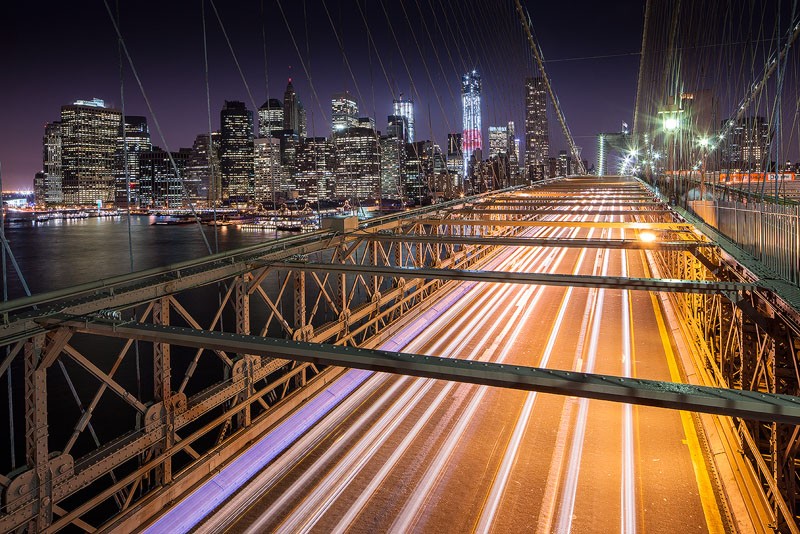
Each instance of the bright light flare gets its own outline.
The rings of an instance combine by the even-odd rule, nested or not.
[[[663,125],[665,130],[669,131],[673,131],[678,129],[679,125],[679,118],[671,116],[664,119],[664,123]]]
[[[655,233],[650,231],[646,231],[642,232],[638,235],[639,239],[643,242],[650,243],[656,241],[657,237]]]

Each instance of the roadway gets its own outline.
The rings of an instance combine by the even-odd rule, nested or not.
[[[263,532],[331,531],[335,532],[426,531],[449,532],[483,531],[578,532],[719,532],[724,526],[691,418],[683,412],[375,373],[211,516],[197,531]],[[680,381],[670,340],[654,294],[622,290],[471,283],[461,288],[462,294],[403,349],[409,352],[664,380]],[[492,260],[491,268],[529,272],[644,277],[651,276],[644,251],[511,246]],[[633,230],[610,228],[533,227],[525,231],[528,236],[600,239],[635,237]],[[633,215],[587,215],[581,205],[569,205],[563,215],[547,214],[549,220],[634,221]],[[607,192],[591,204],[592,209],[626,209]]]

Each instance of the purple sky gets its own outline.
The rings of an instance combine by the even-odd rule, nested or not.
[[[484,145],[488,126],[515,121],[518,137],[523,138],[524,78],[533,74],[532,60],[510,0],[486,2],[435,0],[402,3],[385,0],[281,0],[290,28],[312,78],[310,85],[276,0],[263,0],[264,17],[260,1],[215,1],[257,106],[262,104],[267,94],[263,49],[266,41],[269,96],[281,98],[289,75],[307,111],[310,135],[329,136],[330,94],[347,89],[360,97],[361,114],[375,117],[379,129],[384,130],[393,95],[401,91],[415,98],[417,139],[432,139],[444,147],[447,132],[461,130],[460,74],[474,67],[482,73]],[[5,2],[0,9],[0,156],[4,189],[32,189],[33,174],[41,169],[41,140],[45,123],[59,119],[61,105],[80,99],[100,98],[119,108],[121,103],[118,53],[114,30],[102,2],[79,5],[71,2],[47,3]],[[538,2],[526,2],[553,82],[576,142],[591,163],[595,158],[595,135],[602,131],[618,131],[622,121],[632,122],[644,4],[643,0],[603,3],[590,1]],[[196,135],[208,129],[200,2],[142,2],[120,2],[122,33],[170,149],[191,145]],[[217,129],[223,100],[241,100],[252,106],[211,6],[206,2],[212,125]],[[147,116],[154,143],[164,147],[127,63],[124,80],[126,114]],[[551,152],[566,148],[555,121],[551,116]],[[366,17],[375,46],[371,45],[358,6]],[[342,41],[343,55],[327,15],[325,6]]]

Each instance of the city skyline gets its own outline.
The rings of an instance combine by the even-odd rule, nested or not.
[[[300,45],[313,85],[309,82],[278,9],[269,1],[264,9],[273,16],[260,17],[259,6],[220,6],[220,13],[249,85],[243,85],[212,11],[207,8],[212,128],[219,129],[216,112],[225,100],[241,100],[254,111],[269,98],[281,99],[287,78],[291,77],[308,117],[308,136],[326,136],[330,118],[325,101],[334,93],[349,90],[361,102],[362,114],[374,118],[380,130],[401,92],[416,104],[416,136],[445,147],[448,133],[461,131],[460,101],[455,68],[476,68],[483,73],[484,125],[522,123],[524,76],[531,75],[523,39],[514,34],[515,59],[503,62],[505,41],[492,42],[481,36],[469,49],[451,51],[453,61],[446,59],[442,47],[474,28],[477,13],[460,14],[466,29],[457,30],[439,18],[441,33],[433,32],[434,47],[425,43],[426,33],[413,11],[406,14],[397,6],[387,6],[387,14],[377,7],[359,5],[371,27],[375,48],[367,47],[356,35],[363,34],[364,22],[353,2],[328,2],[337,32],[336,36],[324,13],[308,17],[309,46]],[[58,107],[73,100],[97,97],[119,108],[119,60],[112,25],[103,10],[82,15],[62,6],[37,15],[17,6],[10,8],[19,24],[1,39],[5,49],[24,49],[24,53],[2,60],[15,82],[1,86],[3,127],[0,133],[0,158],[5,188],[31,188],[34,173],[41,170],[42,125],[56,119]],[[168,6],[161,17],[147,18],[133,9],[123,8],[121,30],[167,141],[152,127],[153,144],[171,150],[190,145],[197,134],[208,130],[199,8],[183,10]],[[579,102],[584,93],[574,82],[619,62],[627,63],[628,79],[618,82],[620,87],[632,87],[637,67],[638,29],[625,39],[616,34],[607,39],[607,53],[625,55],[601,60],[555,61],[548,65],[565,112],[585,156],[591,159],[595,129],[581,126],[597,123],[598,102],[604,92],[614,104],[601,108],[608,116],[599,123],[606,131],[631,115],[633,90],[593,91],[594,102]],[[34,38],[34,29],[52,17],[70,21],[75,27],[96,26],[92,39],[82,33],[64,44],[64,54],[75,60],[70,63],[53,65],[46,48]],[[540,34],[546,56],[554,60],[588,56],[597,49],[585,40],[555,45],[564,36],[548,29],[547,20],[558,15],[556,9],[529,4],[533,21],[542,20]],[[641,24],[642,2],[629,2],[624,9],[599,10],[596,19],[607,20],[610,27]],[[125,65],[125,115],[146,115],[153,124],[129,67]],[[146,23],[154,35],[168,35],[169,22],[184,19],[187,33],[185,39],[144,39],[133,30],[138,23]],[[297,40],[304,41],[302,5],[282,6]],[[261,34],[262,19],[267,21],[267,74],[265,79]],[[43,86],[38,82],[43,68],[58,82]],[[436,4],[439,16],[453,16],[451,7]],[[147,61],[149,51],[166,57],[166,63]],[[340,36],[352,76],[335,42]],[[28,108],[23,114],[14,104],[24,95]],[[386,16],[397,24],[393,38]],[[577,37],[580,24],[567,32]]]

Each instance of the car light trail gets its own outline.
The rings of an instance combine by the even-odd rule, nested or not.
[[[571,531],[579,473],[584,442],[589,403],[587,399],[580,399],[578,414],[570,450],[569,462],[566,480],[563,490],[557,527],[556,531],[560,533],[566,533]],[[591,316],[591,334],[585,368],[585,372],[593,372],[599,343],[600,327],[604,305],[605,289],[599,289],[594,292],[595,299],[594,303],[588,310]],[[609,251],[599,251],[598,260],[602,255],[602,263],[601,276],[608,276]]]
[[[511,470],[517,459],[520,445],[533,409],[537,393],[533,391],[526,396],[525,403],[516,425],[506,454],[493,484],[475,531],[482,532],[488,532],[493,522],[498,509],[510,475]],[[547,367],[562,325],[574,288],[569,286],[562,299],[540,362],[538,367]],[[582,248],[572,273],[578,274],[585,258],[587,250]]]
[[[621,490],[621,527],[620,531],[624,534],[634,534],[636,530],[636,514],[634,466],[633,421],[633,407],[629,404],[623,404],[623,433],[622,464],[623,468]],[[630,304],[630,295],[628,290],[622,290],[622,334],[623,350],[622,354],[623,376],[628,377],[632,376],[632,338]],[[621,265],[623,277],[628,275],[628,264],[627,251],[621,250],[622,260]],[[624,239],[624,228],[621,235]]]

